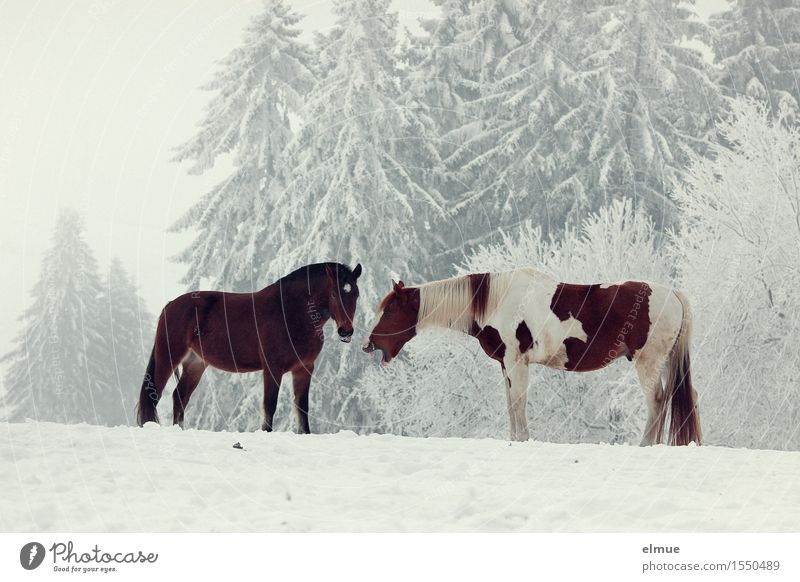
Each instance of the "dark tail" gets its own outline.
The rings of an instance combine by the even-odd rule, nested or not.
[[[683,321],[679,335],[670,355],[666,377],[664,406],[670,406],[669,445],[686,445],[693,441],[700,446],[702,438],[697,403],[697,394],[692,385],[691,377],[689,345],[692,325],[691,312],[687,298],[681,292],[675,291],[676,295],[683,305]]]
[[[155,386],[155,348],[154,346],[149,360],[141,389],[137,410],[137,422],[139,427],[143,426],[147,422],[159,422],[157,411],[157,407],[159,396]]]

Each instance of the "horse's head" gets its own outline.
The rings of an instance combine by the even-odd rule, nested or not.
[[[403,282],[395,283],[393,280],[393,289],[382,301],[377,310],[379,318],[368,339],[362,346],[362,350],[366,353],[379,352],[381,364],[386,364],[397,355],[405,344],[415,336],[420,304],[419,288],[406,288]]]
[[[326,264],[326,270],[330,285],[329,310],[337,326],[337,332],[341,340],[346,343],[351,341],[353,333],[353,323],[359,291],[357,281],[362,272],[362,268],[359,263],[352,271],[338,265]]]

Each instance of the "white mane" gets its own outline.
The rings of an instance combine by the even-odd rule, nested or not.
[[[422,329],[429,327],[443,327],[468,332],[472,324],[471,301],[472,295],[468,278],[464,276],[424,284],[419,286],[420,300],[417,328]]]
[[[468,275],[427,283],[419,286],[420,296],[420,304],[417,327],[421,329],[428,327],[444,327],[468,333],[474,321],[481,326],[492,316],[503,298],[507,293],[515,275],[520,276],[519,270],[501,273],[489,273],[489,292],[484,317],[477,317],[473,312],[473,293]]]

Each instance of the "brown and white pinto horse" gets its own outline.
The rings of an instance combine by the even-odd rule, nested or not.
[[[158,420],[156,407],[170,375],[182,364],[183,370],[173,394],[173,423],[183,426],[185,407],[208,365],[230,372],[263,372],[264,392],[264,419],[261,429],[271,431],[282,377],[287,371],[293,374],[294,406],[300,433],[309,433],[308,408],[310,382],[316,360],[323,346],[323,327],[331,316],[335,320],[341,341],[350,342],[353,332],[353,321],[359,291],[356,282],[362,271],[360,263],[353,270],[339,263],[321,263],[302,267],[256,293],[193,292],[182,295],[167,304],[159,317],[155,341],[140,393],[137,414],[138,425]]]
[[[512,440],[528,440],[529,434],[525,412],[528,382],[528,365],[534,363],[557,369],[580,372],[596,370],[623,356],[633,361],[647,402],[648,416],[641,445],[662,443],[669,408],[668,443],[679,445],[701,442],[696,393],[691,384],[689,349],[691,314],[686,297],[679,291],[657,284],[633,281],[602,285],[562,284],[529,267],[507,272],[475,274],[409,287],[393,282],[393,289],[382,301],[378,309],[379,319],[362,349],[368,353],[378,351],[383,364],[388,363],[419,330],[432,327],[456,329],[477,338],[485,352],[500,363],[505,378]]]

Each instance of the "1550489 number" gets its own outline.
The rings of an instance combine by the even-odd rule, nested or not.
[[[779,570],[780,566],[780,562],[776,560],[768,560],[764,561],[752,560],[738,560],[736,563],[736,569],[745,571],[750,570],[765,570],[769,571],[774,570]]]

